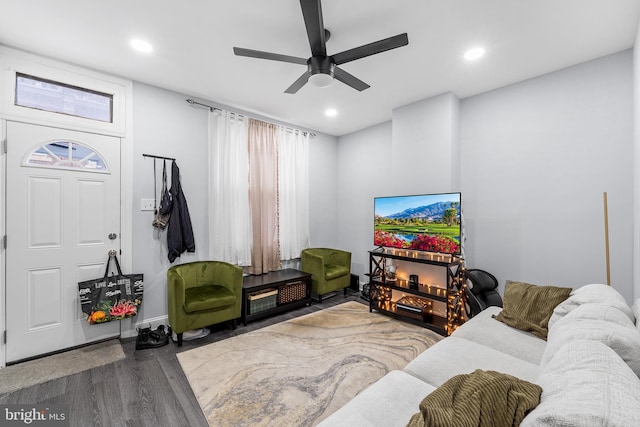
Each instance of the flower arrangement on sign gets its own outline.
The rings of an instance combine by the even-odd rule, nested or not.
[[[100,303],[97,310],[92,312],[87,318],[88,324],[93,324],[109,322],[115,320],[120,320],[129,317],[135,316],[137,313],[137,308],[141,301],[135,301],[125,300],[117,301],[113,305],[111,301],[105,300]]]
[[[378,246],[390,247],[402,249],[411,249],[434,252],[445,253],[458,253],[460,250],[460,244],[454,239],[448,236],[438,235],[418,235],[412,240],[405,240],[398,237],[393,233],[377,230],[374,233],[374,244]]]

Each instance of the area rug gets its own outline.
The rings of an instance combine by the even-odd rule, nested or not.
[[[119,340],[107,341],[68,351],[10,366],[0,369],[0,394],[8,393],[93,368],[105,365],[126,358]]]
[[[353,301],[181,353],[177,356],[210,426],[310,426],[315,425],[345,404],[362,390],[392,370],[404,368],[407,363],[441,338],[436,333],[418,326],[398,321],[375,312],[370,313],[368,306]]]

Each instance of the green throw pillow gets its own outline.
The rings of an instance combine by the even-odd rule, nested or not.
[[[507,281],[504,297],[504,309],[494,318],[510,326],[530,333],[546,341],[548,329],[548,323],[555,307],[568,298],[572,289],[550,286],[539,286],[531,284],[519,282]]]

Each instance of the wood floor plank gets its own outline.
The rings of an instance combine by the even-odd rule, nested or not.
[[[104,369],[91,371],[91,380],[93,384],[95,393],[94,399],[98,405],[101,425],[113,425],[124,426],[128,424],[135,416],[125,410],[125,405],[123,397],[123,390],[127,383],[128,376],[124,378],[119,367],[124,364],[124,360],[110,364]]]
[[[96,386],[92,380],[92,370],[85,371],[66,377],[67,381],[66,393],[64,393],[65,403],[69,405],[69,417],[71,426],[91,425],[96,427],[105,425],[102,421],[102,417],[100,403],[96,396]],[[103,369],[109,369],[108,365],[100,368]]]
[[[177,407],[179,407],[184,418],[184,425],[196,427],[207,427],[208,423],[201,409],[184,373],[179,364],[175,355],[170,359],[159,361],[162,369],[169,383],[169,386],[176,400]]]

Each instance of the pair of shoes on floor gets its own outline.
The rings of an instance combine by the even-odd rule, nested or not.
[[[138,328],[138,335],[136,341],[136,350],[161,347],[168,344],[172,333],[171,326],[166,331],[164,325],[160,325],[156,330],[151,330],[151,328]]]

